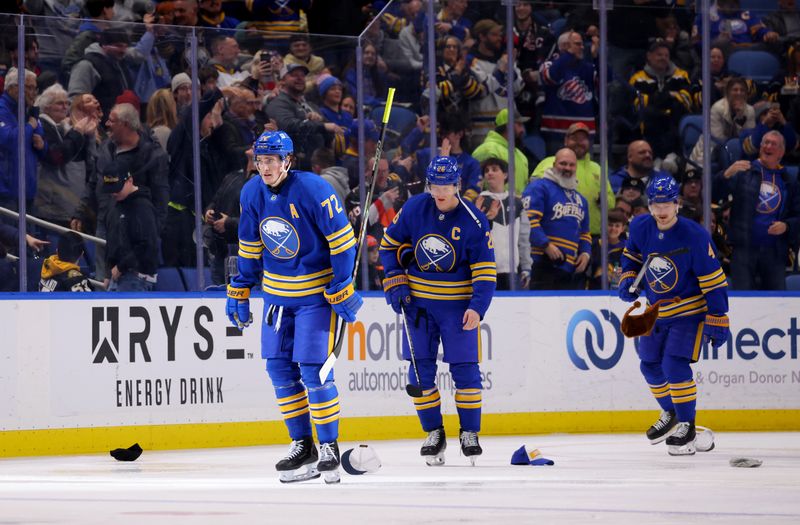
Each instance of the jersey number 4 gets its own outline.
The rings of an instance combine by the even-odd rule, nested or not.
[[[343,210],[340,204],[336,195],[332,194],[329,198],[321,202],[322,208],[327,208],[329,216],[332,219],[334,216],[334,211],[337,213],[341,213]]]

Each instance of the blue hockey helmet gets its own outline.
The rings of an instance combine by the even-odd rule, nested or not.
[[[253,149],[254,156],[263,155],[278,155],[283,161],[288,154],[293,154],[293,143],[291,138],[283,131],[264,131],[258,138],[254,144]]]
[[[648,184],[646,192],[648,199],[650,203],[656,203],[677,202],[680,194],[680,187],[676,180],[669,174],[658,174]]]
[[[460,175],[458,165],[455,159],[451,157],[437,156],[431,160],[426,171],[426,179],[429,184],[436,185],[454,185],[459,183]]]

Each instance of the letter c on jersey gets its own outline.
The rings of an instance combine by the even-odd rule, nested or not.
[[[571,361],[579,370],[589,370],[589,367],[584,359],[579,356],[573,341],[578,330],[582,325],[584,329],[585,352],[591,363],[598,369],[605,370],[613,368],[621,358],[624,346],[624,340],[620,328],[620,320],[614,313],[604,309],[600,310],[602,317],[612,325],[616,339],[616,345],[612,353],[606,356],[602,356],[597,352],[603,352],[605,344],[605,336],[603,326],[595,313],[589,310],[584,309],[576,312],[569,321],[566,333],[567,352]],[[592,330],[596,333],[597,348],[595,348]]]

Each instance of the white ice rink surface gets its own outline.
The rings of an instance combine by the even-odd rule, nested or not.
[[[650,446],[640,435],[569,435],[482,437],[484,453],[474,468],[459,453],[457,439],[449,438],[445,467],[427,467],[417,453],[422,441],[370,442],[384,463],[379,473],[360,476],[342,475],[342,484],[327,486],[318,480],[288,485],[280,485],[272,465],[287,449],[283,446],[167,451],[146,451],[135,463],[119,463],[107,455],[8,459],[0,460],[0,524],[101,524],[106,525],[153,524],[312,523],[327,525],[337,523],[486,523],[510,525],[520,523],[564,524],[569,523],[659,524],[712,523],[800,523],[800,433],[716,433],[716,450],[691,457],[668,457],[665,445]],[[554,466],[510,466],[511,452],[524,444],[556,462]],[[749,469],[729,467],[728,459],[739,456],[763,459],[763,467]],[[342,451],[354,444],[342,443]]]

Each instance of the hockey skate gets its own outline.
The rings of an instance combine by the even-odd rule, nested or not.
[[[475,466],[476,458],[482,454],[482,449],[479,443],[477,432],[460,430],[459,438],[460,440],[462,454],[468,458],[473,466]]]
[[[675,456],[686,455],[694,455],[696,451],[696,447],[695,443],[696,437],[695,423],[686,422],[682,422],[677,425],[677,429],[666,441],[669,455]]]
[[[652,445],[660,443],[672,435],[677,430],[678,421],[674,411],[662,411],[659,419],[647,430],[646,435]]]
[[[274,466],[279,473],[279,478],[282,483],[289,483],[309,480],[318,478],[320,475],[315,465],[318,459],[318,452],[312,437],[309,436],[299,440],[292,441],[287,455]]]
[[[445,464],[444,453],[447,444],[443,426],[429,432],[420,452],[420,453],[425,459],[427,466],[440,466]]]
[[[337,440],[329,443],[321,443],[320,448],[320,458],[317,464],[317,470],[321,473],[326,484],[334,484],[340,482],[340,475],[339,471],[340,457]]]

